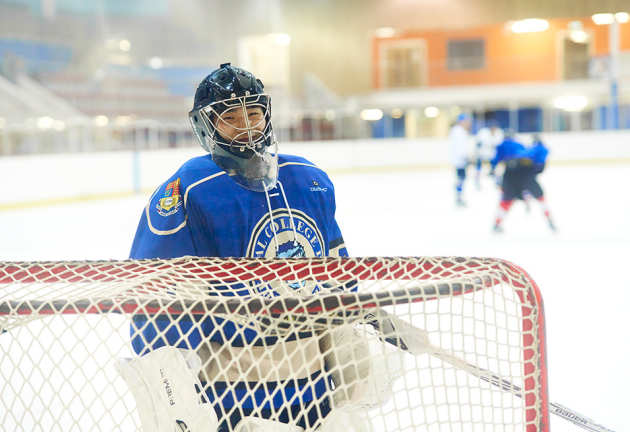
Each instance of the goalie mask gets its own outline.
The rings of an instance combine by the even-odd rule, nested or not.
[[[247,189],[260,192],[274,188],[277,180],[278,171],[277,156],[277,144],[271,122],[270,97],[264,93],[263,83],[249,72],[226,63],[206,77],[199,85],[195,94],[194,105],[189,115],[192,128],[202,147],[211,154],[213,160],[239,184]],[[273,144],[273,152],[268,151]]]

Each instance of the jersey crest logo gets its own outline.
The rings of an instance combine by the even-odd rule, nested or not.
[[[301,211],[292,209],[291,213],[295,227],[295,235],[291,222],[291,218],[287,209],[278,209],[273,211],[273,227],[268,213],[261,218],[252,231],[247,250],[247,257],[266,258],[278,257],[282,258],[303,257],[320,257],[324,255],[324,246],[323,237],[315,221]],[[278,250],[276,254],[276,240],[277,239]],[[274,239],[274,229],[276,234],[276,239]]]
[[[278,209],[273,212],[273,227],[268,213],[259,220],[252,231],[247,250],[247,256],[257,258],[271,258],[275,257],[284,258],[315,257],[322,257],[325,253],[323,237],[315,221],[301,211],[292,209],[291,213],[295,227],[295,234],[291,222],[291,218],[287,209]],[[253,291],[266,297],[275,297],[286,291],[298,292],[302,294],[313,294],[321,289],[315,282],[296,281],[287,283],[251,283],[249,288]],[[276,253],[276,244],[278,248]]]
[[[177,213],[183,204],[181,199],[180,190],[180,178],[177,179],[167,184],[164,193],[164,197],[159,200],[156,206],[157,212],[162,216],[169,216],[173,214]]]

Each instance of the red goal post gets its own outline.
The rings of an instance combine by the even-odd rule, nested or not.
[[[167,260],[78,261],[60,262],[0,262],[0,379],[6,383],[0,411],[1,430],[107,430],[140,425],[132,396],[112,366],[117,358],[138,356],[131,347],[130,318],[139,314],[151,318],[165,314],[175,320],[184,315],[218,316],[242,326],[278,336],[306,330],[320,337],[348,327],[370,344],[370,355],[402,355],[402,370],[391,372],[391,394],[376,404],[359,401],[373,430],[442,430],[446,424],[459,430],[499,430],[548,431],[549,424],[544,315],[541,293],[533,280],[520,267],[500,259],[453,257],[395,257],[256,259],[184,257]],[[421,354],[379,333],[383,323],[378,311],[400,320],[424,336],[431,348]],[[59,399],[64,392],[73,394],[67,399]],[[363,358],[353,358],[352,363],[360,363]],[[357,383],[343,383],[350,388]]]

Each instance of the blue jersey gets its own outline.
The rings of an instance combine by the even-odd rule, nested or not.
[[[540,141],[535,141],[531,147],[526,150],[525,155],[528,158],[532,160],[535,171],[539,173],[543,171],[545,166],[549,151],[545,145]]]
[[[247,190],[232,180],[227,173],[215,164],[210,155],[191,159],[154,192],[142,214],[129,257],[136,259],[153,258],[171,258],[184,256],[241,257],[257,258],[347,256],[347,251],[335,217],[336,206],[333,185],[326,173],[307,160],[295,156],[279,155],[279,185],[269,192],[270,211],[265,193]],[[133,318],[131,332],[133,349],[140,354],[165,345],[195,350],[204,340],[220,345],[228,344],[236,349],[245,345],[267,346],[275,344],[275,337],[260,337],[255,331],[219,317],[198,315],[183,317],[174,325],[170,316],[160,315],[149,321],[142,314]],[[245,412],[256,409],[276,411],[287,400],[308,405],[309,401],[315,401],[324,394],[328,385],[322,371],[311,376],[284,382],[268,382],[266,388],[283,387],[271,401],[261,402],[269,393],[261,386],[247,392],[248,382],[243,382],[233,386],[216,381],[206,388],[206,394],[220,416],[237,404]],[[240,284],[228,286],[213,283],[215,290],[223,290],[225,295],[248,295],[253,287]],[[289,339],[310,338],[311,333],[292,334]],[[271,290],[267,285],[260,284],[256,289]]]
[[[172,258],[186,255],[224,257],[246,257],[259,258],[276,256],[275,243],[265,194],[244,189],[236,183],[207,155],[191,159],[186,163],[154,193],[142,214],[130,255],[133,259],[152,258]],[[281,155],[279,159],[279,180],[282,185],[295,222],[298,240],[301,247],[299,253],[310,257],[347,256],[341,233],[334,216],[336,208],[333,185],[325,172],[303,158]],[[296,252],[290,250],[288,243],[293,243],[293,234],[288,211],[282,195],[277,186],[269,195],[280,246],[279,256],[296,256]]]
[[[496,148],[496,152],[494,158],[490,162],[491,168],[495,168],[497,164],[503,161],[525,157],[525,146],[511,138],[505,138]]]

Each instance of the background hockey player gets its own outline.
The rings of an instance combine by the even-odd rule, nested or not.
[[[489,164],[493,157],[495,156],[496,148],[504,139],[504,134],[502,130],[499,126],[497,120],[490,120],[487,126],[480,128],[476,135],[475,160],[475,182],[478,188],[480,188],[481,171],[484,164]]]
[[[277,143],[272,126],[270,97],[264,93],[262,82],[250,73],[226,63],[206,77],[198,86],[189,116],[193,130],[200,144],[209,154],[191,159],[184,164],[154,192],[142,214],[130,254],[131,258],[168,258],[184,256],[249,257],[253,258],[347,256],[345,244],[335,217],[335,197],[333,184],[325,172],[304,158],[277,154]],[[239,353],[247,346],[251,352],[270,350],[275,340],[260,337],[253,329],[245,331],[236,324],[210,316],[188,316],[174,324],[170,317],[160,316],[152,323],[142,316],[136,316],[132,328],[133,347],[137,353],[143,354],[162,346],[172,346],[197,351],[205,362],[211,350],[220,350],[227,366],[217,369],[215,365],[206,365],[200,375],[205,394],[217,413],[223,431],[234,427],[243,417],[253,413],[257,416],[306,428],[314,425],[330,412],[330,402],[326,390],[329,384],[318,358],[317,341],[292,341],[306,350],[296,363],[291,365],[292,376],[269,378],[265,369],[274,370],[274,360],[257,359],[256,372],[243,377],[246,366],[238,364]],[[235,290],[225,295],[249,295],[253,288],[268,296],[274,296],[273,288],[261,284],[257,287],[226,288]],[[286,355],[276,361],[288,362]]]
[[[549,151],[538,134],[532,136],[532,143],[530,147],[526,149],[525,156],[532,161],[532,166],[528,183],[525,187],[526,193],[532,196],[539,202],[551,230],[556,232],[556,227],[550,215],[549,209],[545,199],[544,192],[537,179],[538,175],[543,172],[546,166],[546,162],[548,157]]]
[[[491,171],[494,175],[498,163],[503,162],[505,166],[501,183],[502,195],[492,231],[503,232],[502,224],[505,217],[515,199],[522,198],[526,190],[539,201],[543,207],[544,214],[551,229],[556,230],[543,197],[542,190],[535,180],[536,170],[540,168],[540,162],[535,165],[533,158],[536,157],[538,161],[543,160],[543,168],[546,155],[537,145],[529,149],[516,140],[512,131],[508,131],[505,138],[497,148],[495,156],[491,161]]]
[[[455,169],[456,179],[455,191],[456,193],[456,206],[465,206],[465,202],[463,199],[463,189],[466,176],[466,168],[470,161],[471,155],[471,140],[470,131],[472,124],[472,118],[467,113],[463,113],[457,116],[455,125],[451,128],[448,139],[449,143],[450,160]]]

